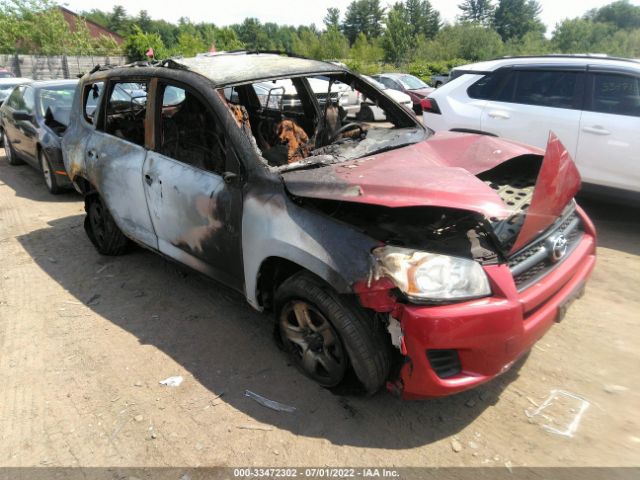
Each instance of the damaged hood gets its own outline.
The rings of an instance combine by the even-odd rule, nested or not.
[[[528,155],[543,156],[543,150],[490,136],[445,132],[434,135],[425,141],[386,152],[313,169],[297,170],[282,173],[286,188],[295,196],[378,205],[392,208],[426,206],[443,207],[477,212],[488,218],[504,219],[514,215],[513,209],[506,205],[495,191],[477,176],[513,158]],[[537,180],[531,205],[528,209],[524,224],[514,246],[522,246],[551,224],[579,189],[580,178],[575,165],[558,139],[552,135]]]
[[[530,154],[543,154],[540,150],[493,137],[458,133],[438,133],[425,141],[386,152],[319,168],[286,172],[282,174],[288,190],[296,196],[356,202],[391,207],[436,206],[475,211],[490,217],[508,216],[510,212],[495,191],[475,176],[515,157]]]

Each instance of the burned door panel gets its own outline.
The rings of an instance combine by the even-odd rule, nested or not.
[[[102,132],[94,131],[87,143],[85,151],[85,167],[88,177],[91,178],[110,211],[118,226],[126,235],[150,247],[157,249],[157,239],[150,219],[143,187],[142,170],[147,152],[145,148]]]
[[[149,152],[144,167],[143,176],[149,210],[161,252],[210,276],[218,279],[238,289],[242,288],[242,266],[239,237],[239,222],[241,217],[242,201],[239,189],[224,182],[221,176],[180,162],[155,152]]]

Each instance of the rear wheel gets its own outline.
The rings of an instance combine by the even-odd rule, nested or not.
[[[39,151],[39,158],[41,169],[46,187],[51,194],[59,194],[62,190],[57,182],[56,175],[52,168],[48,159],[43,151]]]
[[[301,272],[288,279],[278,288],[275,298],[279,336],[285,349],[290,355],[294,364],[304,373],[324,387],[337,387],[349,377],[348,372],[351,368],[368,394],[374,393],[382,387],[389,373],[391,361],[390,349],[381,324],[370,318],[362,308],[337,294],[331,287],[307,272]]]
[[[23,164],[24,162],[17,157],[12,145],[8,138],[4,135],[3,135],[5,146],[5,154],[9,164],[14,166]]]
[[[120,255],[126,252],[129,242],[127,238],[118,227],[107,209],[98,195],[94,195],[86,199],[85,208],[87,215],[84,223],[85,231],[96,248],[101,254],[111,256]]]

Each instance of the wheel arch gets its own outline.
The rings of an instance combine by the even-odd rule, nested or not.
[[[328,265],[318,259],[311,258],[310,256],[297,258],[296,261],[279,255],[272,255],[263,259],[256,273],[255,292],[247,292],[250,303],[256,302],[256,307],[262,310],[271,311],[275,292],[280,285],[292,276],[304,271],[333,287],[337,293],[352,293],[351,285],[336,271]]]

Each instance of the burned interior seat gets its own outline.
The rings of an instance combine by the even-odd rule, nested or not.
[[[164,155],[201,169],[216,172],[224,171],[225,159],[224,145],[222,137],[215,130],[216,124],[205,106],[187,91],[184,101],[180,104],[170,109],[163,110],[162,125],[162,138],[160,152]]]

